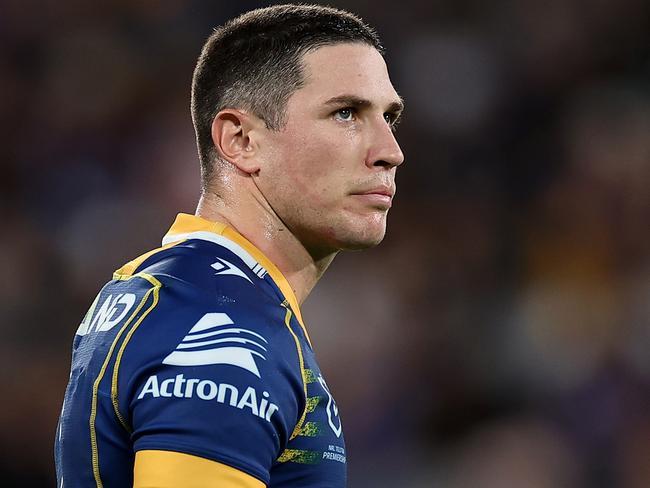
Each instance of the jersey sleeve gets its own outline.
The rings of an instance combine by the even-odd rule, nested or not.
[[[190,285],[176,280],[163,281],[157,304],[134,332],[116,369],[119,390],[116,395],[119,411],[130,431],[135,452],[149,450],[175,451],[214,460],[245,472],[268,484],[270,469],[286,445],[304,406],[304,393],[297,346],[284,322],[286,309],[264,296],[227,291],[210,299]]]
[[[134,468],[134,479],[133,488],[167,488],[190,487],[215,488],[265,488],[264,483],[246,473],[218,462],[191,455],[177,452],[145,450],[136,453]]]

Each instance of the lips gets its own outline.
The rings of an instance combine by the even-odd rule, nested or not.
[[[370,195],[374,194],[386,196],[392,199],[392,198],[394,194],[393,190],[392,190],[388,188],[383,187],[379,188],[371,189],[357,194],[366,195]]]
[[[365,189],[352,193],[352,195],[364,201],[372,206],[387,209],[392,206],[392,200],[395,192],[393,187],[387,186],[379,186]]]
[[[353,192],[353,194],[358,195],[370,195],[374,194],[386,196],[392,199],[395,192],[393,187],[387,186],[379,186],[371,188]]]

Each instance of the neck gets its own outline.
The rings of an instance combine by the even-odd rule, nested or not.
[[[283,223],[266,203],[253,199],[248,200],[240,197],[235,205],[210,189],[203,191],[197,207],[196,215],[211,221],[223,223],[233,228],[253,244],[272,261],[288,281],[299,303],[302,304],[335,257],[336,252],[330,252],[323,255],[313,255]]]

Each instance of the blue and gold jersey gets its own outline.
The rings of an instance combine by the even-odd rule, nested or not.
[[[136,259],[118,270],[97,296],[74,336],[71,373],[59,422],[55,450],[58,486],[67,488],[86,487],[124,488],[132,485],[135,452],[147,450],[174,451],[213,460],[249,474],[270,487],[344,487],[346,480],[346,456],[339,412],[320,371],[293,292],[280,272],[263,254],[230,227],[181,213],[165,238],[162,247]]]

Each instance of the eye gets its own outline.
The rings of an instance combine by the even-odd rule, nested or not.
[[[384,114],[384,118],[386,122],[390,125],[392,130],[395,131],[399,121],[399,114],[389,112]]]
[[[342,121],[352,121],[354,117],[355,111],[355,109],[350,107],[346,107],[338,110],[334,113],[335,118]]]

